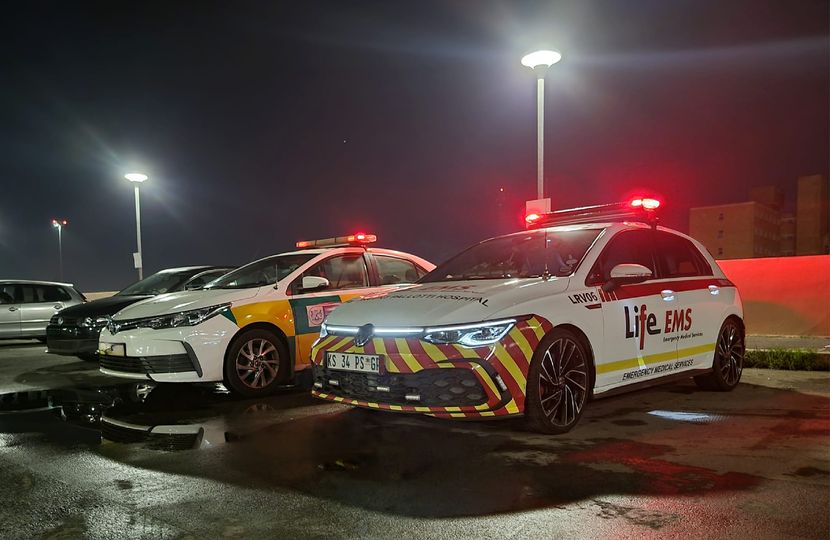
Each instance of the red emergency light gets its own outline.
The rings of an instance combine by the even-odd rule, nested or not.
[[[656,211],[662,203],[654,198],[637,197],[630,201],[573,208],[541,213],[532,213],[526,216],[525,220],[527,228],[535,228],[543,226],[567,225],[602,222],[631,221],[638,221],[648,223],[656,227],[658,221]]]
[[[647,210],[653,210],[657,209],[661,205],[660,201],[652,198],[636,198],[631,201],[630,205],[635,208],[640,207]]]
[[[377,241],[377,236],[373,234],[361,233],[324,239],[316,240],[309,240],[299,241],[295,244],[298,249],[302,249],[328,247],[340,247],[354,245],[363,245],[373,243]]]

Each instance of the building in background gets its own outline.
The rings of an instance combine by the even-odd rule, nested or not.
[[[796,253],[796,244],[795,240],[796,232],[796,217],[791,213],[785,213],[781,215],[780,226],[780,230],[779,234],[780,242],[780,256],[794,256]]]
[[[748,202],[691,208],[689,216],[690,235],[703,243],[715,258],[726,259],[825,254],[830,252],[830,189],[827,178],[821,175],[799,177],[797,187],[795,213],[786,211],[784,191],[774,186],[762,186],[751,191],[752,200]]]
[[[749,202],[694,208],[690,209],[690,235],[702,243],[716,259],[732,259],[777,256],[780,252],[779,224],[780,218],[778,211],[761,203],[753,201]]]
[[[798,180],[796,211],[796,254],[801,255],[810,255],[830,253],[830,222],[828,222],[828,209],[830,193],[827,179],[820,175],[802,176]]]

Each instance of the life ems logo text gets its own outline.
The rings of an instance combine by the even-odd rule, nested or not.
[[[662,327],[658,325],[657,316],[653,313],[647,313],[647,308],[644,304],[640,306],[633,306],[633,315],[628,306],[624,306],[625,324],[625,338],[639,338],[639,349],[643,351],[645,342],[645,334],[656,335],[663,333],[671,333],[690,330],[692,326],[692,308],[666,311]]]

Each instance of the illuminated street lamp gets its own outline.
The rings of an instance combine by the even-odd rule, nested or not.
[[[54,228],[56,228],[58,234],[59,256],[59,271],[60,281],[63,281],[63,274],[62,251],[62,228],[68,224],[68,221],[65,219],[52,219],[51,223]]]
[[[140,213],[140,200],[139,187],[141,183],[145,182],[148,178],[146,174],[135,172],[124,174],[124,178],[134,183],[135,205],[136,229],[137,251],[134,255],[134,263],[138,271],[139,280],[143,279],[143,268],[142,253],[141,236]]]
[[[538,50],[525,55],[521,60],[522,65],[533,69],[537,77],[537,199],[544,199],[544,194],[544,82],[544,78],[549,67],[554,64],[560,61],[562,57],[558,51],[552,50]]]

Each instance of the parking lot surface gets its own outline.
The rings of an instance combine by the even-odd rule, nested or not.
[[[830,373],[745,370],[742,384],[732,393],[702,392],[690,380],[591,402],[578,428],[561,437],[526,432],[521,419],[496,422],[458,422],[353,409],[316,400],[291,387],[268,399],[242,400],[230,396],[221,386],[161,385],[128,382],[99,375],[95,365],[72,358],[46,355],[42,343],[0,341],[0,527],[4,538],[196,538],[487,537],[526,538],[828,538],[830,526]]]

